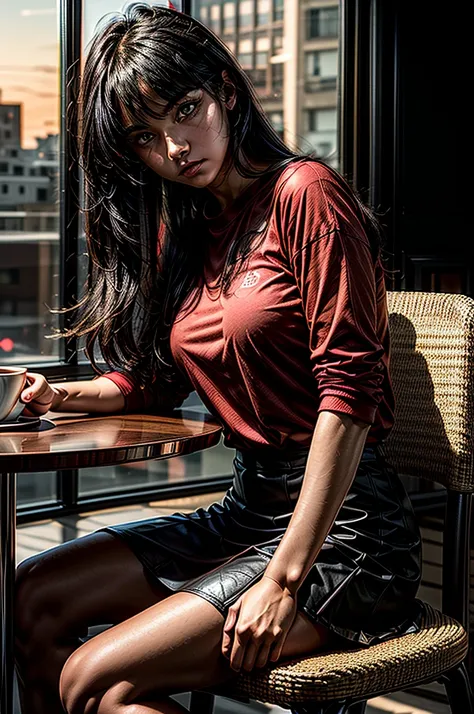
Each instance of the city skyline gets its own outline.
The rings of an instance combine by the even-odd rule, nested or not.
[[[49,134],[57,134],[59,130],[59,70],[58,17],[56,5],[48,0],[18,0],[18,2],[2,4],[0,11],[0,87],[2,93],[2,102],[6,104],[22,104],[22,148],[36,148],[35,136],[45,137]]]
[[[6,104],[22,104],[22,148],[36,148],[35,138],[59,133],[60,106],[59,101],[59,10],[58,3],[47,0],[20,0],[16,2],[3,3],[0,8],[0,91],[2,95],[1,101]],[[94,31],[97,21],[107,13],[120,11],[132,1],[120,2],[113,0],[95,0],[84,5],[84,43],[88,42]]]

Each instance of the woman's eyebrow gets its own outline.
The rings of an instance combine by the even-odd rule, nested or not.
[[[159,118],[164,118],[171,112],[173,108],[181,103],[188,98],[188,95],[192,94],[192,92],[197,90],[190,90],[179,98],[174,101],[168,102],[164,108],[163,112]],[[142,124],[135,124],[129,126],[124,129],[124,137],[128,137],[132,133],[135,131],[148,129],[150,125]]]
[[[141,124],[136,124],[125,128],[124,131],[124,137],[127,137],[132,133],[138,130],[142,130],[150,128],[147,126],[149,125]]]
[[[140,130],[148,129],[150,125],[141,123],[143,124],[134,124],[129,126],[124,129],[124,136],[126,137],[135,131]],[[164,119],[172,110],[176,103],[175,101],[169,101],[165,106],[162,113],[161,111],[159,115],[154,118],[160,119]]]

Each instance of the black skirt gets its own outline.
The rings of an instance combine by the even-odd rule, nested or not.
[[[298,606],[310,619],[327,627],[335,634],[360,647],[418,630],[423,606],[416,596],[421,574],[421,538],[410,501],[398,476],[382,455],[380,447],[366,447],[352,485],[323,546],[297,594]],[[271,450],[259,453],[237,451],[233,462],[234,476],[233,484],[221,501],[189,513],[180,513],[111,526],[99,529],[120,537],[132,550],[143,565],[149,578],[174,592],[179,591],[192,592],[208,600],[222,613],[262,576],[287,527],[298,498],[309,450],[305,448],[288,454]]]

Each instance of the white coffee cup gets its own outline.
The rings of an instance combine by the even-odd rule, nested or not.
[[[0,366],[0,422],[9,422],[17,419],[25,407],[25,404],[19,400],[20,395],[25,387],[27,380],[26,374],[27,372],[27,367],[16,367]]]

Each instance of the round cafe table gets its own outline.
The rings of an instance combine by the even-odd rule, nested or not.
[[[136,461],[169,458],[202,450],[218,444],[222,430],[220,424],[206,414],[183,410],[178,410],[166,415],[64,415],[46,414],[55,423],[54,427],[45,421],[37,431],[0,431],[0,608],[1,630],[0,652],[1,660],[1,685],[0,714],[13,714],[14,654],[13,648],[14,638],[13,622],[16,524],[16,477],[18,473],[111,466]]]

